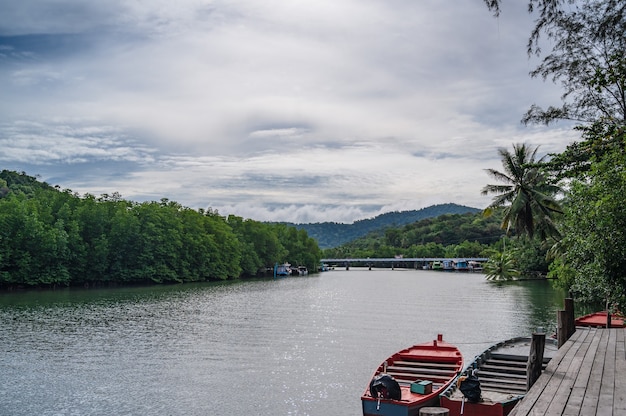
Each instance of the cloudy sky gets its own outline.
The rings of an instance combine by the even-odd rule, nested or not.
[[[494,182],[483,170],[501,167],[496,149],[523,142],[540,146],[540,153],[559,152],[576,137],[569,127],[522,126],[519,120],[531,104],[560,104],[560,91],[554,84],[527,76],[539,61],[526,55],[526,41],[534,22],[523,1],[505,1],[501,17],[494,18],[481,0],[448,1],[434,0],[89,0],[0,0],[0,168],[25,172],[51,184],[83,194],[120,193],[123,198],[140,202],[168,198],[190,208],[216,208],[222,215],[233,214],[252,219],[300,222],[350,222],[391,211],[413,210],[448,201],[484,209],[492,197],[479,195],[483,185]]]

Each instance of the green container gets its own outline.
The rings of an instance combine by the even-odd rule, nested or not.
[[[412,382],[410,389],[412,393],[423,394],[428,394],[432,393],[432,382],[430,381],[417,381],[413,383]]]

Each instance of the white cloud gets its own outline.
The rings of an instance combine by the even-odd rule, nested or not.
[[[525,55],[525,42],[533,23],[523,4],[510,4],[499,19],[494,19],[481,2],[451,5],[437,1],[283,1],[156,1],[118,2],[58,0],[53,11],[46,2],[14,2],[7,6],[0,20],[4,35],[48,34],[38,38],[0,37],[0,87],[8,96],[0,104],[0,142],[5,150],[0,162],[19,171],[25,166],[79,192],[108,193],[118,191],[128,199],[171,199],[193,207],[210,207],[259,220],[310,221],[350,221],[398,207],[415,210],[434,203],[452,202],[481,207],[489,202],[478,194],[488,179],[482,169],[499,166],[496,148],[523,141],[542,145],[542,151],[557,152],[575,138],[567,129],[522,128],[518,121],[531,103],[556,103],[559,89],[527,77],[534,64]],[[89,169],[96,162],[102,169]]]

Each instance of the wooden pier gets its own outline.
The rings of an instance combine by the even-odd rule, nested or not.
[[[626,328],[586,328],[578,327],[566,343],[565,342],[521,402],[517,404],[509,416],[552,415],[610,416],[626,415],[626,359],[625,338]]]

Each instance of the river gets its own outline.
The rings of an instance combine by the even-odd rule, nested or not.
[[[372,270],[353,268],[306,276],[269,280],[140,288],[40,291],[0,294],[0,414],[9,416],[80,415],[212,415],[221,416],[284,415],[361,415],[360,398],[376,366],[390,354],[413,344],[430,341],[440,332],[448,342],[458,345],[467,360],[492,343],[515,336],[528,335],[538,326],[554,332],[557,310],[562,309],[564,294],[543,280],[500,284],[486,281],[482,274],[410,270]]]

